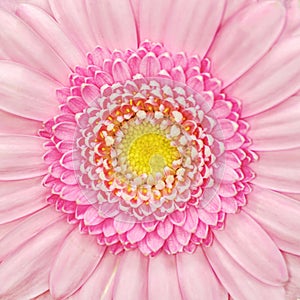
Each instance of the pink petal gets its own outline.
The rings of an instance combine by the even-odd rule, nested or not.
[[[300,202],[282,194],[270,190],[264,189],[254,186],[252,191],[248,196],[248,203],[244,210],[252,217],[268,232],[270,236],[275,242],[279,248],[285,251],[300,255],[300,238],[299,234],[294,234],[300,230]]]
[[[35,237],[31,239],[10,256],[3,261],[0,266],[0,281],[6,284],[1,284],[0,289],[0,297],[3,299],[31,299],[39,295],[48,290],[48,277],[54,259],[59,249],[60,244],[71,228],[64,220],[50,227]]]
[[[12,134],[33,135],[37,135],[38,131],[42,128],[42,123],[37,121],[17,116],[13,114],[0,110],[0,117],[1,123],[0,134]]]
[[[171,7],[173,3],[172,0],[163,0],[165,1],[157,0],[144,0],[139,2],[139,33],[141,41],[146,40],[157,41],[162,42],[164,37],[165,29],[168,19],[167,17],[170,11]]]
[[[154,253],[161,249],[165,241],[164,239],[159,236],[156,232],[157,231],[155,231],[148,233],[146,236],[146,242],[148,246]]]
[[[163,252],[154,257],[150,257],[149,262],[148,287],[148,300],[156,300],[160,299],[169,300],[182,299],[178,283],[176,262],[175,260],[175,256],[166,254]]]
[[[66,35],[54,20],[53,18],[48,15],[45,11],[35,6],[26,4],[21,4],[17,10],[17,15],[22,19],[42,37],[58,54],[70,68],[74,69],[76,65],[86,65],[86,60],[82,52],[79,51],[77,47]]]
[[[67,84],[68,82],[68,75],[70,71],[64,63],[51,47],[35,33],[20,20],[12,15],[0,10],[0,25],[1,29],[0,38],[0,45],[13,61],[33,67],[49,75],[60,82]],[[12,32],[12,27],[13,29],[13,35]]]
[[[174,3],[166,16],[163,17],[168,20],[167,21],[164,29],[162,26],[161,30],[165,31],[164,40],[165,45],[171,50],[175,52],[180,51],[185,51],[189,53],[196,53],[201,57],[203,57],[207,51],[212,41],[220,23],[225,6],[225,1],[221,0],[212,0],[208,1],[204,0],[192,0],[188,1],[180,0]]]
[[[122,1],[113,0],[108,2],[104,0],[91,0],[87,1],[86,0],[88,15],[96,36],[98,44],[103,44],[112,50],[116,49],[137,48],[137,40],[136,27],[133,13],[131,9],[130,3],[128,0]]]
[[[299,148],[289,150],[276,151],[268,152],[259,152],[259,160],[251,165],[252,170],[255,172],[257,177],[253,181],[254,183],[262,187],[284,192],[300,193],[300,153]]]
[[[76,128],[76,126],[74,123],[70,122],[64,122],[56,124],[53,128],[53,132],[56,137],[61,140],[73,141]]]
[[[59,86],[59,84],[43,75],[16,63],[7,61],[0,61],[0,91],[1,95],[0,100],[0,108],[11,113],[36,120],[43,121],[58,113],[58,104],[57,104],[55,91]]]
[[[223,140],[230,139],[234,135],[238,128],[238,127],[237,123],[231,120],[227,119],[221,119],[218,125],[220,126],[215,127],[213,133],[218,139]]]
[[[192,255],[184,253],[177,254],[176,257],[177,266],[179,283],[181,292],[184,299],[195,300],[203,299],[208,300],[223,300],[221,299],[228,300],[228,295],[226,291],[219,282],[214,273],[203,252],[199,247]]]
[[[155,76],[159,73],[160,69],[160,63],[159,61],[152,52],[150,52],[146,54],[141,61],[140,66],[140,73],[147,77]]]
[[[47,172],[47,165],[43,161],[42,157],[44,153],[43,144],[45,140],[41,138],[30,136],[10,136],[0,136],[0,180],[14,180],[30,178],[38,176],[43,175]]]
[[[280,34],[283,28],[285,20],[285,8],[278,2],[270,1],[260,3],[251,5],[237,14],[226,23],[219,32],[214,41],[212,46],[209,51],[208,56],[212,61],[212,73],[223,81],[223,85],[227,86],[245,72],[259,60],[272,46]],[[258,21],[261,26],[256,26]]]
[[[247,120],[250,126],[249,136],[252,138],[253,142],[252,149],[259,151],[265,151],[286,149],[298,147],[300,146],[300,139],[298,138],[300,135],[300,96],[293,96],[282,103],[266,111],[255,116],[251,117]]]
[[[236,262],[234,260],[224,249],[216,239],[212,246],[204,249],[210,263],[214,271],[224,287],[234,299],[244,300],[257,299],[265,299],[280,300],[284,299],[284,289],[281,287],[276,287],[265,284],[251,276],[247,271]],[[254,247],[253,243],[250,247]]]
[[[288,280],[288,276],[285,262],[280,252],[277,247],[268,235],[253,219],[243,212],[241,212],[237,215],[228,215],[226,221],[226,229],[222,231],[214,230],[214,235],[228,253],[248,272],[253,276],[261,281],[271,285],[281,285]]]
[[[124,61],[120,59],[116,59],[113,64],[112,72],[115,81],[119,81],[124,83],[126,80],[131,79],[131,72],[129,66]]]
[[[222,22],[223,24],[230,18],[240,11],[240,10],[244,8],[250,4],[257,2],[257,0],[232,0],[227,2],[225,11],[223,17]]]
[[[169,220],[167,217],[164,222],[159,222],[157,228],[157,232],[160,237],[164,239],[167,239],[169,237],[173,230],[173,225]]]
[[[2,224],[0,226],[0,240],[11,231],[19,225],[17,224],[19,224],[27,217],[23,217],[23,218],[15,220],[11,222]]]
[[[224,90],[230,96],[243,100],[243,108],[242,113],[244,117],[250,116],[266,110],[278,104],[288,97],[294,94],[300,87],[300,69],[294,67],[300,65],[300,36],[294,36],[279,43],[250,70],[233,84]]]
[[[90,236],[80,234],[76,228],[65,240],[56,258],[50,274],[49,284],[51,293],[56,298],[66,298],[72,294],[86,282],[93,272],[101,259],[106,247],[100,247],[96,242],[94,238]]]
[[[0,223],[2,224],[20,218],[36,211],[46,206],[47,204],[46,197],[49,192],[47,189],[42,186],[42,181],[43,177],[37,177],[32,179],[3,182],[0,182]]]
[[[285,253],[285,258],[287,262],[288,270],[289,268],[290,279],[286,287],[287,297],[286,299],[291,299],[289,300],[297,299],[298,296],[299,298],[300,292],[300,284],[299,286],[300,278],[300,257],[292,255]]]
[[[115,219],[114,220],[114,226],[118,234],[122,234],[130,230],[134,227],[135,223],[133,222],[128,221],[128,222],[119,221]]]
[[[85,53],[93,50],[97,46],[97,42],[93,34],[91,25],[89,21],[89,17],[87,13],[85,5],[85,1],[81,0],[76,1],[70,0],[66,0],[62,1],[58,0],[49,0],[49,2],[55,18],[64,32],[75,41],[78,47]]]
[[[143,255],[139,250],[125,252],[122,256],[119,267],[116,275],[113,295],[113,299],[118,300],[128,299],[133,300],[147,299],[147,286],[148,276],[147,272],[148,266],[148,258]]]
[[[7,231],[5,236],[0,240],[0,261],[4,259],[8,255],[17,249],[30,239],[38,234],[43,230],[52,224],[60,219],[64,219],[64,215],[55,211],[54,207],[47,207],[35,213],[25,219],[21,219],[21,223],[14,228],[10,231]]]
[[[118,268],[118,264],[119,260],[118,256],[110,254],[111,253],[106,252],[103,257],[99,264],[93,273],[84,285],[74,294],[69,298],[73,300],[79,299],[77,300],[86,299],[91,300],[108,299],[112,299],[112,290],[113,292],[112,286],[115,275],[115,272]]]

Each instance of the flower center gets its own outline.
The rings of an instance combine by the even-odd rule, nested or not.
[[[139,175],[145,174],[150,175],[150,174],[155,175],[158,173],[163,173],[164,168],[167,166],[171,168],[173,161],[180,158],[180,155],[177,149],[171,145],[171,141],[165,136],[162,130],[157,126],[152,125],[147,122],[141,124],[138,126],[131,126],[121,144],[124,152],[126,153],[128,163],[132,171]]]

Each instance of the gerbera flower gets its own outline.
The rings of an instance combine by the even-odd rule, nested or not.
[[[296,299],[300,296],[300,123],[300,17],[298,1],[214,0],[163,1],[159,0],[57,0],[29,1],[2,1],[0,13],[0,106],[1,110],[0,183],[0,299],[147,299],[151,300]]]

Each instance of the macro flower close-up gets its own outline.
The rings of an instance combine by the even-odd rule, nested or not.
[[[0,300],[63,300],[300,300],[300,2],[294,0],[0,0],[0,292]]]

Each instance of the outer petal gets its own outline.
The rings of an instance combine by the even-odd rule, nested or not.
[[[72,38],[84,53],[86,53],[93,50],[97,45],[96,39],[94,37],[92,29],[87,12],[84,0],[63,0],[65,1],[57,0],[49,0],[49,2],[55,18],[57,20],[64,32],[66,32],[68,36]]]
[[[242,9],[251,4],[257,2],[257,0],[231,0],[226,2],[226,8],[223,16],[222,23],[225,23],[229,18],[233,16],[237,13]]]
[[[38,234],[47,227],[65,217],[64,215],[55,211],[53,207],[48,206],[48,207],[41,210],[35,213],[28,217],[21,219],[21,223],[17,224],[17,226],[11,230],[7,231],[5,236],[0,240],[0,261],[4,259],[8,255],[14,251],[21,246],[30,239]]]
[[[15,136],[0,136],[0,180],[13,180],[30,178],[38,176],[43,175],[47,172],[47,166],[43,161],[42,157],[44,153],[43,147],[44,139],[36,137],[26,136]]]
[[[36,120],[42,121],[52,117],[58,112],[58,104],[56,100],[55,92],[59,85],[59,84],[47,77],[43,76],[43,75],[16,63],[7,61],[0,61],[0,108],[11,113]]]
[[[300,147],[300,96],[293,96],[279,105],[272,108],[247,120],[250,126],[249,136],[252,138],[253,142],[252,149],[259,151],[265,151],[286,149]]]
[[[211,300],[228,300],[228,294],[219,282],[201,249],[197,249],[195,253],[191,254],[181,253],[176,255],[177,266],[180,289],[182,293],[183,299],[196,300],[200,299]]]
[[[121,262],[116,276],[113,297],[113,299],[118,300],[122,300],[126,299],[135,300],[146,299],[147,297],[148,265],[148,258],[143,255],[139,250],[125,252],[121,259]]]
[[[282,194],[272,191],[254,186],[252,191],[248,196],[248,203],[244,210],[250,215],[270,234],[271,238],[275,241],[279,248],[285,251],[300,255],[300,235],[295,233],[300,231],[300,202]]]
[[[133,12],[129,0],[117,1],[119,0],[112,0],[108,1],[104,0],[86,0],[87,9],[93,25],[98,43],[104,43],[108,48],[112,50],[116,49],[137,48],[138,41],[136,27]]]
[[[286,300],[291,300],[299,298],[300,292],[300,257],[292,255],[286,254],[285,255],[289,271],[290,276],[290,280],[287,286],[286,285],[287,296]]]
[[[230,255],[224,250],[217,240],[215,240],[212,246],[204,249],[212,267],[219,278],[221,282],[226,289],[234,299],[245,300],[261,299],[284,300],[284,289],[281,287],[275,287],[267,285],[258,280],[253,277],[234,261]]]
[[[257,177],[252,181],[256,184],[262,187],[284,192],[299,193],[300,191],[300,148],[289,150],[276,151],[268,152],[259,152],[259,160],[251,165],[252,170],[256,173]]]
[[[13,114],[0,110],[0,117],[1,123],[0,134],[12,134],[37,135],[38,131],[42,127],[42,123],[37,121],[32,120],[25,118],[19,117]]]
[[[260,59],[272,46],[280,34],[283,28],[285,20],[285,8],[277,1],[268,1],[257,4],[256,3],[247,7],[228,21],[222,28],[217,35],[208,53],[208,57],[212,60],[212,73],[223,80],[223,86],[227,86],[244,73]],[[256,25],[259,21],[259,26]]]
[[[296,67],[300,65],[300,36],[294,36],[279,43],[251,69],[234,83],[224,90],[225,92],[232,97],[242,100],[243,108],[242,113],[244,117],[250,116],[266,110],[278,104],[296,92],[300,87],[300,68]]]
[[[255,221],[242,211],[237,215],[228,215],[226,222],[226,229],[222,231],[214,231],[214,235],[231,256],[247,271],[253,276],[265,283],[273,285],[283,285],[284,282],[288,280],[287,269],[283,258],[277,247],[271,239],[266,233]]]
[[[57,55],[52,48],[20,20],[12,15],[0,10],[0,25],[1,29],[0,36],[0,42],[1,46],[11,59],[17,62],[34,67],[34,68],[47,74],[59,81],[66,84],[68,83],[68,77],[69,69]]]
[[[151,300],[163,299],[166,300],[178,300],[182,299],[179,287],[177,275],[177,271],[175,259],[174,255],[169,255],[162,252],[156,256],[149,259],[148,292],[148,299]]]
[[[93,273],[87,281],[70,299],[75,300],[87,299],[90,300],[108,299],[112,299],[112,287],[118,267],[118,260],[119,262],[118,256],[106,252],[103,257],[99,264]]]
[[[36,6],[41,8],[47,12],[51,15],[52,14],[50,6],[48,2],[48,0],[1,0],[0,3],[0,7],[7,10],[11,12],[15,12],[16,8],[16,7],[18,4],[19,3],[29,3]]]
[[[53,18],[48,15],[45,11],[33,5],[23,4],[18,7],[17,11],[17,15],[25,21],[32,28],[54,49],[70,68],[74,69],[75,65],[82,65],[86,64],[86,60],[84,56],[70,39],[66,35],[54,20]]]
[[[0,266],[0,282],[5,284],[0,284],[0,299],[31,299],[48,290],[48,278],[51,266],[58,250],[61,242],[67,234],[71,228],[64,220],[50,227],[37,236],[30,240],[5,260]]]
[[[225,6],[225,0],[189,0],[188,2],[184,0],[178,0],[173,3],[168,15],[164,16],[167,20],[166,27],[160,29],[165,31],[164,37],[163,41],[167,47],[173,51],[185,51],[189,53],[196,53],[201,57],[203,57],[207,51],[219,26]],[[150,9],[155,12],[155,7]]]
[[[48,192],[49,191],[42,186],[42,177],[38,177],[25,180],[21,180],[5,182],[0,182],[0,224],[2,224],[17,219],[34,212],[46,206],[47,205],[46,198]]]
[[[55,298],[64,299],[72,294],[84,284],[91,275],[100,261],[105,250],[105,247],[101,247],[98,245],[93,237],[86,235],[81,235],[76,228],[67,238],[55,260],[53,267],[51,271],[49,281],[51,294],[53,294]]]
[[[172,0],[163,0],[165,1],[157,0],[144,0],[139,2],[139,26],[140,41],[147,40],[147,39],[152,41],[163,42],[164,32],[168,22],[168,15],[171,9],[171,5],[173,4]]]

